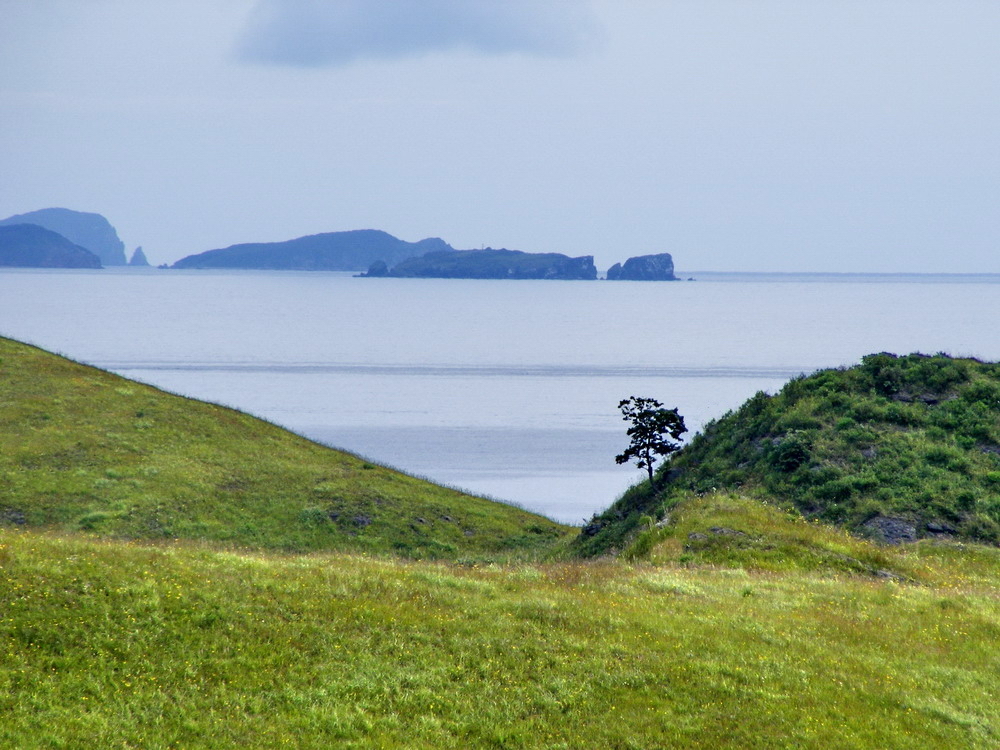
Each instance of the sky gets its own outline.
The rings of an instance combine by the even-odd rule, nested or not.
[[[630,256],[670,251],[679,270],[1000,273],[1000,2],[991,0],[117,0],[0,0],[0,218],[52,205],[101,213],[114,224],[129,250],[140,244],[153,264],[240,242],[279,241],[322,232],[376,227],[408,241],[438,236],[457,248],[493,247],[594,256],[599,271]]]

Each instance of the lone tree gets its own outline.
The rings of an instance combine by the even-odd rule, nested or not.
[[[623,420],[632,423],[626,432],[632,441],[622,454],[615,457],[616,463],[622,464],[635,459],[638,468],[645,468],[649,475],[650,484],[652,484],[655,464],[659,457],[668,455],[678,450],[680,446],[676,441],[687,431],[683,418],[676,409],[664,409],[658,400],[633,396],[621,401],[618,406],[623,415]]]

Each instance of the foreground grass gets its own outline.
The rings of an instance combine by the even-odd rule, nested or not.
[[[792,567],[771,571],[687,563],[658,566],[604,562],[501,566],[459,566],[348,555],[243,555],[181,545],[146,546],[0,530],[0,746],[24,748],[272,748],[277,747],[740,748],[985,748],[1000,745],[1000,655],[995,648],[1000,632],[1000,557],[995,549],[931,544],[878,552],[888,568],[909,571],[911,583]]]
[[[269,423],[234,410],[181,397],[0,337],[0,525],[53,528],[117,538],[206,540],[236,546],[290,551],[347,550],[430,558],[493,557],[534,557],[570,530],[534,513],[434,485],[312,442]]]

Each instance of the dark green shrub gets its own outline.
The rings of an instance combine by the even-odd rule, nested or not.
[[[843,431],[840,436],[847,444],[854,446],[871,446],[877,441],[878,437],[877,433],[870,428],[859,426],[854,427]]]
[[[903,378],[902,369],[895,354],[881,353],[867,356],[863,358],[860,368],[870,387],[876,393],[883,396],[891,396],[899,392],[902,386]]]
[[[807,437],[800,434],[789,434],[777,445],[771,460],[772,465],[780,471],[785,472],[792,472],[810,461],[811,444]]]
[[[840,502],[848,500],[852,495],[854,491],[854,481],[850,478],[840,478],[825,483],[814,488],[812,491],[813,496],[819,499]]]
[[[778,422],[778,427],[779,431],[803,431],[819,429],[823,427],[823,422],[808,413],[795,412],[786,416]]]
[[[993,519],[979,513],[968,518],[965,522],[961,524],[960,531],[963,535],[975,540],[991,544],[996,544],[1000,543],[1000,525]]]
[[[884,402],[877,402],[871,399],[865,399],[859,401],[854,404],[851,415],[856,422],[863,423],[875,423],[885,421],[885,406]]]
[[[833,466],[826,465],[813,468],[806,472],[800,472],[805,480],[802,484],[817,486],[825,484],[834,481],[843,477],[843,472]]]
[[[975,493],[969,490],[963,490],[956,495],[955,502],[957,508],[961,511],[971,511],[976,505],[976,497]]]
[[[967,381],[969,376],[966,363],[954,360],[943,360],[938,358],[934,360],[929,359],[920,363],[917,369],[916,385],[925,384],[933,391],[937,393],[943,393],[953,386]]]
[[[874,473],[869,471],[855,476],[851,480],[856,491],[862,493],[867,493],[872,491],[879,487],[881,483]]]
[[[995,412],[1000,410],[1000,383],[993,383],[982,379],[971,384],[962,391],[960,395],[961,400],[968,403],[977,403]]]
[[[882,412],[882,417],[887,423],[908,427],[913,427],[920,426],[926,423],[926,408],[921,404],[908,404],[893,402],[888,405]]]
[[[944,441],[949,437],[949,433],[941,427],[937,425],[932,425],[927,428],[924,433],[927,438],[936,442]]]
[[[932,448],[924,454],[924,458],[927,463],[933,466],[946,467],[950,461],[957,457],[953,451],[942,446]]]
[[[1000,521],[1000,496],[993,496],[979,502],[979,506],[980,512],[997,521]]]

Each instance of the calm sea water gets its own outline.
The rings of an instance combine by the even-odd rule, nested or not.
[[[693,273],[694,283],[568,282],[356,279],[347,274],[144,270],[56,271],[0,270],[0,333],[182,394],[230,405],[274,421],[312,438],[434,480],[523,505],[565,522],[579,522],[605,507],[642,474],[613,460],[627,443],[616,403],[631,394],[652,397],[680,410],[692,430],[735,407],[759,390],[776,391],[789,377],[820,368],[853,364],[870,351],[939,352],[1000,360],[1000,276],[892,276]]]

